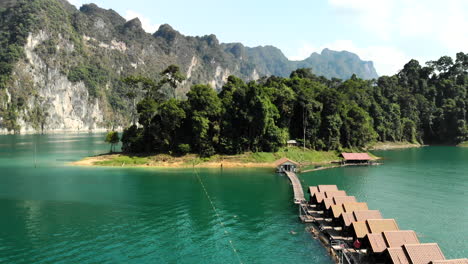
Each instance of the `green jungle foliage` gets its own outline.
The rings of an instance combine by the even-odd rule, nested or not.
[[[354,76],[346,81],[315,76],[309,69],[299,69],[291,73],[291,78],[271,77],[247,83],[232,75],[218,94],[208,85],[193,85],[185,100],[155,98],[149,91],[139,105],[138,109],[140,128],[134,125],[125,130],[122,139],[124,151],[136,153],[146,152],[159,153],[185,153],[190,151],[205,157],[217,154],[238,154],[246,152],[276,152],[290,139],[296,139],[307,147],[318,150],[361,149],[377,141],[398,141],[454,144],[468,140],[467,114],[468,54],[458,53],[455,62],[449,57],[443,57],[422,67],[415,59],[408,62],[400,72],[393,76],[384,76],[375,81],[362,80]]]
[[[110,152],[114,152],[115,150],[115,145],[119,143],[120,139],[118,134],[119,133],[115,131],[111,131],[107,133],[105,138],[105,142],[110,144],[111,145],[110,150]]]
[[[245,80],[251,79],[255,76],[267,76],[274,75],[286,77],[292,71],[300,67],[312,68],[316,74],[332,77],[348,78],[353,72],[365,79],[377,78],[377,74],[371,62],[361,61],[354,53],[325,51],[320,54],[313,54],[310,58],[303,61],[289,61],[280,50],[270,46],[252,48],[246,47],[239,43],[231,44],[220,43],[214,35],[199,37],[184,36],[168,25],[162,25],[158,31],[153,34],[145,33],[138,18],[128,21],[112,10],[105,10],[93,4],[85,4],[78,10],[66,0],[1,0],[0,5],[0,116],[3,120],[0,126],[9,130],[19,131],[19,120],[23,120],[37,129],[48,125],[48,120],[53,119],[54,113],[42,115],[48,108],[33,109],[31,100],[44,88],[38,85],[50,85],[50,82],[41,83],[36,81],[30,88],[16,74],[26,67],[32,66],[36,70],[33,77],[47,78],[49,70],[54,74],[55,69],[73,83],[83,83],[88,90],[90,102],[98,102],[103,112],[105,123],[96,126],[116,127],[126,124],[133,116],[131,110],[142,97],[137,93],[130,101],[128,87],[120,81],[124,75],[141,75],[159,81],[162,77],[158,73],[171,64],[180,65],[184,73],[192,69],[190,77],[175,90],[171,87],[181,76],[173,76],[159,92],[171,97],[184,97],[192,84],[213,82],[220,69],[233,74]],[[47,70],[42,70],[26,58],[24,48],[30,34],[34,39],[33,59],[38,57],[47,66]]]

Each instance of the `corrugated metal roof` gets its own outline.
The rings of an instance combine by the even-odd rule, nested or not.
[[[355,197],[353,196],[336,196],[334,197],[333,198],[334,204],[339,205],[345,203],[355,203],[357,202]]]
[[[331,205],[331,209],[333,213],[334,218],[339,218],[340,216],[344,211],[342,205]]]
[[[321,203],[325,197],[324,198],[324,194],[320,192],[316,192],[312,197],[316,196],[315,197],[318,203]]]
[[[299,163],[286,158],[282,158],[276,161],[275,162],[275,166],[279,166],[285,163],[289,163],[288,162],[296,165],[297,166],[301,165]]]
[[[342,212],[341,217],[343,220],[345,226],[350,226],[354,221],[355,223],[356,219],[354,217],[353,213],[343,213]]]
[[[308,191],[311,195],[311,197],[314,193],[319,192],[317,187],[315,186],[309,186],[309,191]]]
[[[458,259],[446,260],[438,260],[430,262],[432,264],[468,264],[468,259],[466,258],[462,259]]]
[[[342,157],[346,160],[372,160],[372,156],[371,158],[368,153],[341,153]]]
[[[347,202],[343,203],[344,212],[352,212],[358,210],[368,210],[367,203],[351,202]]]
[[[376,210],[356,210],[352,212],[356,221],[364,221],[368,219],[382,219],[382,215],[381,215],[380,211]]]
[[[415,232],[411,230],[404,231],[387,231],[375,233],[367,234],[367,238],[374,253],[378,253],[382,252],[387,248],[400,247],[404,244],[419,244],[419,241],[417,237]]]
[[[323,201],[325,205],[325,207],[327,210],[330,209],[331,205],[335,204],[334,203],[333,198],[324,198]]]
[[[388,247],[382,234],[383,233],[376,233],[374,234],[367,234],[367,239],[368,239],[373,252],[377,253],[381,253],[382,252]]]
[[[395,247],[397,248],[387,248],[387,252],[388,252],[390,257],[393,264],[410,264],[409,260],[404,251],[403,248],[399,247]]]
[[[442,252],[437,243],[426,243],[424,244],[405,244],[403,247],[410,259],[412,264],[427,264],[431,261],[440,260],[446,260]]]
[[[412,230],[407,230],[401,231],[385,231],[383,232],[383,236],[389,248],[390,247],[399,247],[405,244],[418,244],[420,243],[415,232]]]
[[[325,191],[325,194],[326,198],[332,198],[336,196],[347,196],[346,192],[342,190],[338,190],[336,191]]]
[[[367,222],[357,221],[359,222],[354,222],[352,223],[352,227],[357,238],[363,238],[370,232],[366,223]]]
[[[366,222],[368,226],[371,233],[379,233],[385,231],[394,231],[399,230],[398,226],[395,220],[393,219],[367,219]]]
[[[336,185],[318,185],[318,191],[323,193],[327,191],[338,191],[338,189]]]

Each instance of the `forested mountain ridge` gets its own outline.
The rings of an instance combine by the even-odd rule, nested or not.
[[[359,79],[354,75],[348,80],[344,81],[316,76],[307,69],[299,69],[291,73],[290,78],[274,77],[264,78],[258,81],[246,83],[231,75],[219,94],[206,85],[193,85],[187,95],[187,100],[163,99],[154,96],[156,90],[149,90],[138,105],[139,122],[142,126],[131,125],[122,134],[123,151],[133,153],[168,153],[177,154],[196,153],[203,157],[219,154],[240,154],[247,151],[258,152],[275,152],[290,139],[295,139],[311,149],[324,150],[363,149],[378,141],[407,142],[437,144],[457,144],[468,139],[467,93],[468,81],[468,54],[459,52],[455,59],[445,56],[422,67],[415,59],[408,62],[399,73],[393,76],[384,76],[375,81]]]
[[[331,77],[348,78],[354,73],[363,78],[369,79],[378,77],[371,62],[361,61],[356,55],[346,52],[334,52],[326,50],[303,61],[289,61],[280,50],[270,46],[249,48],[238,43],[222,45],[214,35],[199,37],[184,36],[168,25],[163,25],[153,34],[145,33],[138,19],[127,21],[114,11],[102,9],[93,4],[85,5],[78,10],[65,0],[5,0],[0,2],[0,132],[15,131],[84,130],[122,126],[129,121],[128,109],[132,106],[127,98],[128,90],[120,80],[127,75],[142,75],[155,79],[160,78],[159,72],[170,64],[178,64],[188,79],[175,91],[182,98],[194,83],[208,83],[214,88],[220,89],[230,75],[235,75],[246,81],[257,79],[263,76],[275,75],[285,77],[298,67],[311,67],[316,74]]]

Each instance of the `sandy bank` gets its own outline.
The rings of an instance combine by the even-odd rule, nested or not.
[[[146,160],[139,160],[138,163],[129,163],[124,161],[120,162],[119,159],[126,156],[119,154],[110,154],[106,155],[102,155],[84,158],[84,159],[71,163],[71,165],[78,166],[91,166],[134,167],[144,167],[167,168],[190,168],[194,167],[201,168],[275,168],[275,163],[263,163],[245,162],[225,160],[213,161],[199,162],[198,160],[185,157],[179,158],[170,158],[166,160],[154,160],[150,158],[142,158]]]
[[[418,143],[400,142],[379,142],[368,149],[370,150],[389,150],[396,149],[415,148],[421,147],[425,146]]]

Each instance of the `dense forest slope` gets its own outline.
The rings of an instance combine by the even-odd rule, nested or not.
[[[407,63],[397,75],[380,77],[377,81],[360,79],[353,75],[349,80],[343,81],[316,76],[307,69],[299,69],[293,72],[289,78],[271,77],[247,83],[232,75],[218,94],[207,85],[193,85],[187,95],[187,100],[165,99],[155,95],[160,88],[149,89],[137,106],[140,127],[133,125],[127,128],[122,135],[123,150],[132,153],[173,153],[177,154],[196,153],[204,157],[216,154],[238,154],[250,151],[276,152],[290,139],[294,139],[312,149],[323,150],[363,149],[378,141],[384,141],[438,144],[456,144],[468,140],[467,110],[468,54],[459,52],[455,59],[445,56],[424,66],[413,60]]]
[[[263,76],[275,75],[285,77],[292,71],[300,67],[312,68],[317,75],[347,79],[354,73],[362,79],[378,78],[372,62],[361,61],[354,53],[325,50],[320,54],[315,53],[303,61],[289,61],[280,50],[270,46],[249,48],[238,43],[222,45],[214,35],[199,37],[184,36],[168,25],[163,25],[153,34],[145,33],[138,19],[127,21],[114,11],[102,9],[93,4],[85,5],[78,10],[64,0],[5,0],[0,2],[0,132],[15,131],[84,130],[105,128],[127,124],[129,117],[128,111],[132,103],[125,98],[129,91],[119,80],[128,75],[142,75],[155,79],[160,78],[159,72],[171,64],[179,65],[188,79],[175,90],[178,97],[183,97],[194,83],[206,83],[219,90],[230,75],[235,75],[246,81],[258,79]]]

